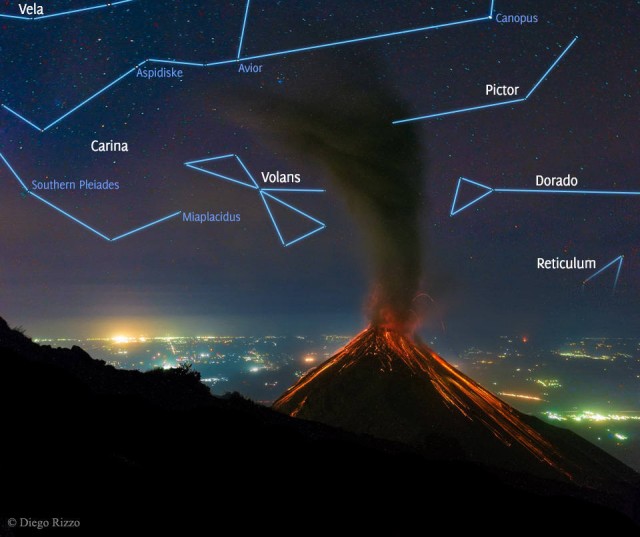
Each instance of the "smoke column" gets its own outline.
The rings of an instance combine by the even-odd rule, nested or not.
[[[322,162],[329,171],[332,179],[341,189],[351,211],[358,219],[367,240],[372,262],[374,284],[371,294],[370,310],[371,322],[408,332],[415,320],[411,310],[411,303],[419,288],[421,272],[421,247],[419,218],[424,202],[421,150],[417,131],[411,126],[392,126],[392,119],[406,116],[409,112],[401,99],[383,81],[382,70],[373,60],[359,56],[355,63],[350,62],[349,71],[341,69],[337,77],[335,63],[325,79],[322,72],[316,71],[314,79],[324,80],[321,90],[309,92],[310,96],[294,100],[280,95],[260,96],[261,103],[252,107],[252,118],[257,114],[269,119],[269,135],[277,134],[280,141],[306,158],[313,157]]]

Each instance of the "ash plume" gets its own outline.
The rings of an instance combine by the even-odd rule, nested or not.
[[[367,241],[372,263],[373,288],[371,292],[370,313],[372,323],[391,326],[406,332],[415,321],[410,305],[420,286],[421,268],[420,214],[424,205],[423,170],[420,141],[417,131],[411,126],[392,126],[392,119],[409,114],[406,105],[385,80],[382,67],[369,57],[358,57],[355,63],[350,62],[349,70],[341,69],[337,75],[335,64],[326,73],[316,72],[314,78],[324,81],[321,90],[311,91],[304,98],[293,99],[278,95],[271,96],[251,111],[269,119],[269,135],[276,133],[279,141],[305,158],[312,157],[324,164],[334,183],[339,186],[352,212],[359,221]]]

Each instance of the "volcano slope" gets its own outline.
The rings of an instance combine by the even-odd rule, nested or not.
[[[469,460],[547,478],[570,481],[592,488],[623,491],[627,485],[634,489],[638,482],[638,474],[616,459],[572,432],[549,425],[536,418],[522,414],[452,366],[421,342],[390,328],[372,326],[360,334],[334,356],[303,377],[274,403],[274,408],[291,416],[333,425],[346,430],[405,443],[433,456],[448,460]]]

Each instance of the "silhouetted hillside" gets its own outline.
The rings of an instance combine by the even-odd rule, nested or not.
[[[199,382],[197,374],[179,370],[144,373],[117,370],[75,348],[67,350],[36,345],[0,319],[0,407],[2,412],[0,534],[23,535],[29,532],[9,530],[5,525],[9,517],[39,519],[58,517],[81,520],[81,531],[66,530],[77,535],[150,535],[159,530],[170,535],[216,534],[223,527],[235,528],[238,533],[315,534],[328,527],[335,533],[338,518],[344,518],[339,534],[371,532],[402,535],[417,527],[429,534],[433,519],[446,520],[457,532],[524,524],[533,531],[599,529],[632,533],[635,527],[628,518],[602,505],[623,505],[620,499],[592,490],[459,461],[442,461],[443,453],[419,454],[402,444],[346,433],[329,426],[293,419],[236,396],[216,398]]]

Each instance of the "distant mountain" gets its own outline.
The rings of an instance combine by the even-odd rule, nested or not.
[[[448,461],[439,450],[429,453],[400,443],[342,431],[325,425],[288,417],[234,395],[217,399],[199,381],[199,375],[187,369],[147,372],[121,371],[92,358],[79,348],[59,349],[37,345],[0,319],[0,405],[2,426],[0,468],[0,535],[28,535],[28,530],[8,528],[8,519],[80,519],[82,535],[149,535],[155,532],[189,536],[215,533],[229,526],[239,533],[296,535],[326,531],[408,534],[414,528],[429,529],[431,517],[446,517],[457,531],[506,527],[517,522],[534,531],[583,529],[632,532],[638,529],[628,517],[613,510],[611,506],[633,513],[617,496],[599,490],[475,463],[463,458]]]

